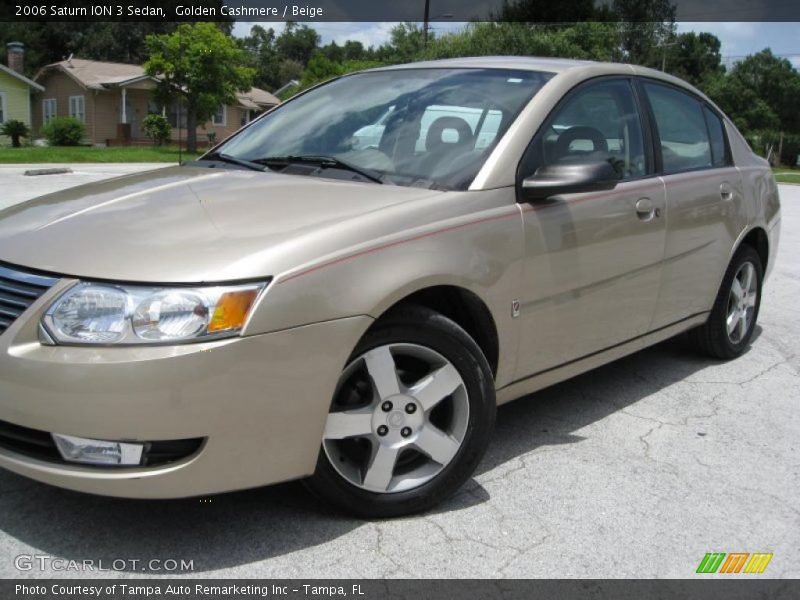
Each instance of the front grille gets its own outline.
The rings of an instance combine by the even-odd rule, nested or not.
[[[57,282],[57,279],[50,278],[21,271],[0,265],[0,336],[4,333],[18,317],[22,315],[29,307]]]
[[[0,448],[4,448],[13,452],[41,460],[63,464],[76,464],[63,460],[54,442],[50,433],[0,421]],[[158,466],[171,463],[193,455],[199,450],[203,443],[204,438],[193,438],[177,440],[153,441],[144,443],[144,448],[141,466]],[[127,468],[111,465],[95,465],[100,468]]]

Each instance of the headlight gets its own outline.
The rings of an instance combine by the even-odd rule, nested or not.
[[[46,312],[42,324],[47,333],[59,344],[144,344],[200,341],[239,334],[244,326],[252,308],[266,284],[261,283],[232,286],[197,287],[147,287],[80,282],[57,299]]]

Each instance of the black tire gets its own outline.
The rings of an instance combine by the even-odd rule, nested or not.
[[[350,483],[332,466],[325,451],[321,449],[315,474],[304,482],[312,492],[345,513],[363,518],[386,518],[403,516],[426,511],[438,504],[458,490],[473,473],[486,450],[494,428],[496,413],[496,403],[493,376],[487,360],[474,340],[458,325],[441,314],[424,307],[409,305],[392,311],[377,321],[361,340],[348,360],[348,364],[372,349],[391,344],[414,344],[432,349],[448,360],[457,370],[463,381],[468,396],[469,414],[465,435],[460,448],[451,461],[432,479],[420,486],[410,490],[391,493],[371,492]]]
[[[759,254],[751,246],[744,244],[737,250],[727,269],[711,312],[706,323],[691,332],[691,337],[700,351],[704,354],[713,358],[725,360],[736,358],[743,354],[748,347],[754,331],[760,307],[761,300],[763,273],[763,267]],[[734,278],[748,262],[754,266],[756,281],[756,297],[752,315],[746,333],[735,341],[729,336],[726,323],[728,314],[730,293]]]

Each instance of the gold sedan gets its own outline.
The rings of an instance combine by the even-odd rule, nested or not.
[[[313,491],[342,509],[359,515],[385,517],[425,511],[453,493],[470,477],[490,442],[497,406],[689,330],[703,353],[731,359],[745,351],[754,330],[764,281],[774,263],[780,224],[778,191],[767,163],[753,153],[729,119],[702,93],[674,77],[636,66],[550,59],[497,57],[417,63],[347,75],[305,92],[259,118],[194,163],[69,189],[0,212],[0,466],[52,485],[104,495],[151,498],[203,495],[304,478]]]

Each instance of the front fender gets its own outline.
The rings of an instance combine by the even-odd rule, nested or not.
[[[497,376],[499,386],[512,376],[518,341],[517,329],[512,322],[511,301],[518,297],[522,275],[522,259],[524,251],[524,234],[518,205],[508,205],[473,213],[383,239],[357,249],[350,249],[311,265],[277,276],[257,308],[247,327],[246,334],[264,333],[316,322],[361,315],[378,318],[391,306],[413,293],[429,287],[445,285],[463,288],[475,294],[486,304],[497,325],[500,348],[500,365]]]

